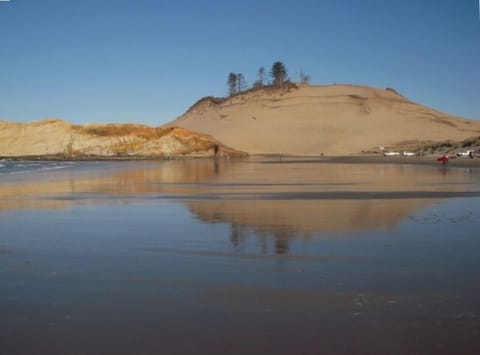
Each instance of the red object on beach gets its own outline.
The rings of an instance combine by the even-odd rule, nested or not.
[[[442,156],[438,158],[437,157],[437,162],[441,162],[444,166],[447,162],[448,164],[449,158],[447,155],[444,155]]]

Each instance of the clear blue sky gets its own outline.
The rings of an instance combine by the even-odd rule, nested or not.
[[[477,0],[428,0],[406,1],[380,0],[245,0],[241,1],[219,0],[13,0],[0,3],[0,120],[29,121],[50,117],[60,117],[76,123],[94,122],[123,122],[134,121],[157,126],[175,118],[201,97],[210,95],[225,96],[227,74],[232,71],[244,73],[248,84],[252,84],[260,65],[269,69],[276,59],[284,62],[291,78],[296,81],[301,70],[310,75],[314,84],[351,83],[382,87],[393,87],[410,99],[452,114],[480,119],[480,20]]]

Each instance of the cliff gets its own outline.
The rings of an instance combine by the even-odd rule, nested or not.
[[[208,135],[196,133],[184,128],[175,127],[163,128],[155,128],[143,125],[129,124],[119,124],[101,125],[91,124],[80,126],[56,119],[50,119],[31,123],[17,123],[0,121],[0,156],[9,157],[42,156],[58,156],[66,158],[107,157],[169,157],[192,156],[213,156],[215,144],[219,147],[218,155],[236,156],[244,154],[227,147]]]

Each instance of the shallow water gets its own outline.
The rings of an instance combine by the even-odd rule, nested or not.
[[[290,354],[347,353],[478,353],[480,349],[480,237],[480,169],[391,164],[332,164],[307,162],[271,164],[273,161],[230,161],[196,160],[189,161],[76,163],[61,170],[0,176],[0,354],[47,353],[51,354],[226,353]]]
[[[17,160],[5,159],[0,159],[0,176],[5,175],[31,174],[43,171],[54,170],[62,169],[71,167],[76,165],[76,162],[64,161],[44,161],[40,160],[34,161]]]

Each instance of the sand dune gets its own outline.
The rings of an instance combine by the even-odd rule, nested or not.
[[[193,106],[183,115],[169,124],[209,134],[231,147],[252,154],[269,154],[273,153],[305,155],[315,155],[324,154],[339,155],[373,150],[381,146],[388,147],[414,146],[425,142],[449,140],[459,141],[471,137],[480,135],[480,122],[461,118],[437,111],[410,101],[391,89],[380,89],[362,86],[346,85],[318,86],[310,85],[292,85],[278,89],[269,87],[254,89],[226,99],[204,98]]]
[[[215,143],[220,145],[220,155],[240,155],[244,152],[251,154],[338,155],[376,151],[379,147],[415,149],[432,142],[459,141],[480,136],[480,122],[449,115],[412,102],[391,89],[380,89],[362,86],[344,85],[321,86],[288,84],[282,87],[260,87],[226,98],[204,98],[197,102],[181,117],[162,127],[152,127],[136,124],[83,125],[77,126],[62,120],[52,119],[31,123],[16,123],[0,121],[0,156],[33,156],[60,155],[70,158],[90,156],[104,157],[121,156],[165,157],[176,156],[213,156]]]

